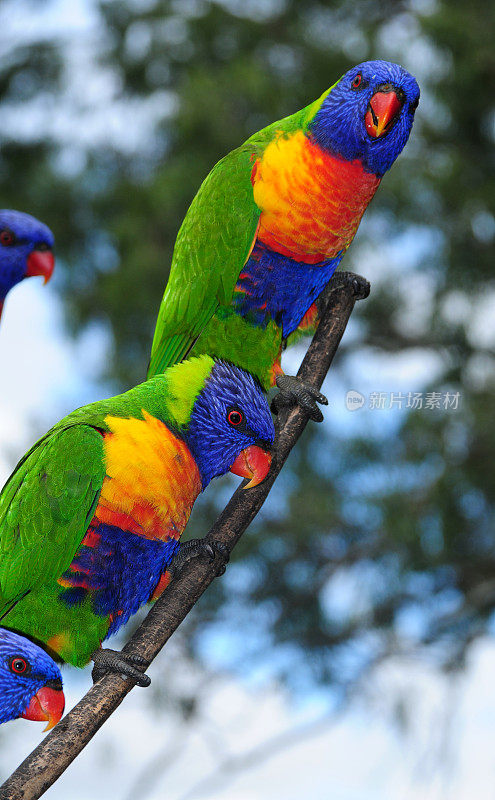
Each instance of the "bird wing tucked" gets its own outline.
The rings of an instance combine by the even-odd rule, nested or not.
[[[102,435],[89,425],[77,425],[53,431],[39,441],[19,463],[0,494],[0,615],[19,598],[48,579],[59,576],[69,565],[86,532],[96,506],[105,474]]]
[[[229,306],[238,276],[253,247],[261,212],[254,202],[251,175],[254,165],[253,156],[254,146],[248,142],[221,160],[207,176],[190,207],[177,236],[169,279],[160,308],[153,342],[148,377],[152,377],[183,358],[220,305]]]

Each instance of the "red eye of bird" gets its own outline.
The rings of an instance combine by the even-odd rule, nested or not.
[[[28,667],[27,662],[22,658],[16,657],[12,659],[10,666],[11,671],[17,674],[22,674],[26,672]]]
[[[243,415],[238,409],[233,409],[228,412],[227,419],[230,425],[234,427],[239,427],[242,423],[244,419]]]
[[[4,246],[9,246],[14,244],[15,238],[14,234],[9,229],[5,229],[0,232],[0,243]]]
[[[360,85],[362,80],[362,76],[359,72],[354,78],[352,81],[351,86],[353,89],[357,89]]]

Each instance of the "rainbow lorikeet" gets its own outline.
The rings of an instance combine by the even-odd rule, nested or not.
[[[63,660],[81,667],[93,657],[98,672],[104,666],[132,676],[147,686],[148,678],[110,650],[94,652],[105,638],[119,629],[141,605],[158,596],[171,578],[166,569],[195,554],[221,552],[220,545],[202,540],[178,544],[196,499],[213,478],[229,471],[250,478],[253,486],[265,478],[270,466],[274,429],[271,413],[260,387],[252,376],[235,366],[204,356],[185,361],[121,395],[85,406],[66,416],[41,438],[21,460],[0,493],[0,612],[5,626],[34,638]]]
[[[206,353],[229,360],[256,375],[266,390],[280,374],[281,348],[294,331],[314,322],[315,300],[327,284],[354,237],[363,214],[383,178],[408,141],[420,93],[415,79],[400,66],[383,61],[368,61],[353,68],[317,100],[300,111],[264,128],[222,159],[207,176],[187,212],[175,244],[170,275],[159,312],[153,341],[148,378],[190,354]],[[314,400],[322,401],[320,394],[285,375],[285,399],[300,401],[313,418],[322,418]]]
[[[0,724],[20,717],[30,720],[49,722],[45,730],[51,729],[60,719],[63,713],[65,704],[60,671],[57,665],[45,651],[25,637],[4,629],[0,629]]]
[[[54,238],[52,233],[48,227],[29,214],[11,210],[0,210],[0,318],[6,296],[11,289],[25,278],[39,275],[44,277],[46,284],[53,273],[55,263],[53,254]]]

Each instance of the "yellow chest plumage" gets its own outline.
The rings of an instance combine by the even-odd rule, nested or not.
[[[106,475],[92,524],[107,523],[148,538],[163,540],[180,537],[188,520],[194,503],[201,490],[201,480],[198,468],[186,444],[171,433],[165,424],[143,410],[143,420],[108,416],[105,421],[111,432],[104,434],[104,446]]]
[[[261,210],[258,239],[275,251],[307,263],[314,263],[334,257],[341,251],[347,249],[355,234],[362,216],[380,182],[376,176],[366,172],[358,161],[349,162],[330,155],[301,130],[289,136],[280,135],[271,142],[255,165],[252,175],[254,201]]]

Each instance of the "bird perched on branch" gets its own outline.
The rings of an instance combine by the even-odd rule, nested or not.
[[[0,628],[0,724],[21,717],[30,720],[47,722],[46,730],[50,730],[60,719],[63,713],[65,704],[60,671],[57,665],[47,653],[28,639],[10,631]]]
[[[43,276],[46,284],[53,273],[55,262],[53,252],[54,238],[52,233],[48,227],[29,214],[11,210],[0,210],[0,318],[2,313],[4,302],[9,291],[17,284],[27,277],[38,276]]]
[[[94,651],[107,636],[117,631],[141,605],[158,596],[168,583],[170,574],[196,554],[229,556],[218,543],[199,540],[178,544],[196,499],[212,479],[229,471],[250,478],[251,487],[262,481],[269,470],[274,432],[273,421],[264,395],[253,376],[230,364],[204,355],[184,362],[121,395],[85,406],[68,415],[35,444],[16,467],[0,494],[0,612],[4,624],[41,642],[63,660],[82,667],[93,656],[97,677],[108,668],[129,675],[145,686],[150,680],[134,667],[141,660],[121,657],[109,650]]]
[[[334,273],[357,230],[360,220],[382,179],[408,141],[420,93],[415,79],[400,66],[383,61],[368,61],[353,68],[317,100],[300,111],[261,130],[221,160],[203,182],[186,215],[176,241],[169,280],[162,300],[155,331],[148,374],[149,378],[190,354],[206,353],[229,360],[256,375],[266,390],[281,376],[280,358],[282,345],[296,329],[314,324],[314,303]],[[314,419],[322,418],[315,401],[322,402],[322,395],[288,375],[283,377],[282,399],[299,402]]]

